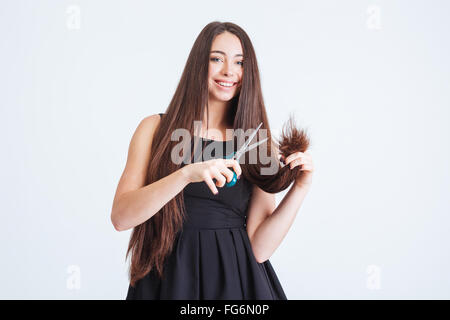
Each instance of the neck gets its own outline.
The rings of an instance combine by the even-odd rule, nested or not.
[[[226,135],[226,129],[233,125],[229,119],[229,114],[231,106],[231,101],[225,101],[209,100],[208,102],[209,114],[205,107],[205,113],[203,119],[201,134],[203,137],[207,137],[211,139],[218,140],[227,140],[228,138]],[[209,120],[209,124],[207,127],[207,121]],[[207,119],[208,114],[210,119]]]
[[[213,129],[224,130],[230,126],[232,126],[228,118],[231,106],[231,101],[225,101],[209,100],[208,103],[209,111],[209,115],[207,110],[205,107],[205,111],[203,119],[203,126],[206,130],[207,125],[207,121],[209,120],[208,127]]]

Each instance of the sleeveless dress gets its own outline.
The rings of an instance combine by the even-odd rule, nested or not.
[[[252,184],[242,176],[234,186],[218,188],[219,193],[215,196],[205,182],[190,183],[182,191],[185,199],[186,219],[181,230],[176,236],[172,252],[166,258],[164,263],[163,278],[159,278],[154,268],[143,278],[136,282],[135,287],[129,286],[126,300],[139,299],[182,300],[288,300],[269,259],[262,263],[256,261],[246,229],[247,210],[252,191]],[[222,150],[217,157],[226,155],[228,141],[221,141],[195,137],[203,143],[203,154],[198,161],[205,161],[215,157],[215,150]],[[208,146],[213,149],[210,153],[205,152]],[[209,154],[213,157],[203,156]]]

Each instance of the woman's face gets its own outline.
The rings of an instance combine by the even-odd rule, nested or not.
[[[209,62],[209,74],[208,78],[209,98],[221,101],[229,101],[239,92],[241,85],[241,81],[243,73],[243,50],[239,38],[230,32],[225,32],[216,36],[212,43]]]

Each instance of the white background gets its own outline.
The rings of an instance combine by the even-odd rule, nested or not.
[[[278,130],[293,112],[299,124],[308,128],[312,141],[311,151],[316,168],[312,186],[288,234],[270,260],[289,299],[450,299],[449,143],[450,95],[449,5],[447,1],[322,1],[99,1],[2,1],[0,5],[1,206],[1,245],[0,299],[124,299],[128,288],[126,250],[131,231],[117,232],[109,220],[114,193],[125,163],[130,139],[139,122],[146,116],[165,111],[177,85],[194,40],[205,25],[214,20],[235,22],[247,31],[255,47],[261,74],[264,97],[272,129]],[[79,287],[69,285],[75,277]],[[277,202],[285,195],[280,192]]]

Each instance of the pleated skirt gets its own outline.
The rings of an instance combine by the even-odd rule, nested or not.
[[[240,222],[230,223],[227,227],[215,228],[201,228],[185,226],[176,236],[173,249],[165,261],[163,278],[159,278],[154,268],[143,278],[137,281],[134,288],[130,283],[126,299],[130,300],[134,299],[157,300],[274,300],[288,300],[278,278],[269,260],[260,263],[256,261],[245,226]]]

